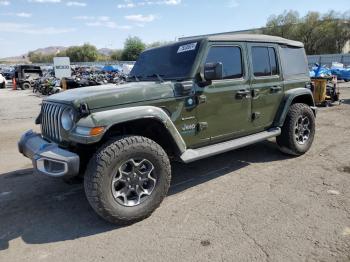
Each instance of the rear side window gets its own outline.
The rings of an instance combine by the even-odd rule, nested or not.
[[[208,55],[206,61],[206,63],[216,63],[220,62],[223,64],[223,68],[224,72],[223,77],[225,79],[232,79],[244,77],[243,76],[242,55],[241,50],[239,47],[233,46],[213,46],[215,47],[211,47]]]
[[[270,47],[252,47],[252,57],[254,76],[259,77],[263,76],[267,76],[278,75],[279,72],[278,63],[276,55],[275,49]]]
[[[281,60],[283,68],[283,74],[285,79],[293,79],[293,78],[302,76],[303,77],[309,77],[308,65],[304,48],[291,47],[287,46],[281,46],[280,48],[280,52]]]

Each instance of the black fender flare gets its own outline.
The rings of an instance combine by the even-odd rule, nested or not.
[[[274,121],[274,126],[282,127],[286,118],[288,112],[291,105],[297,102],[304,103],[310,106],[310,107],[314,113],[315,117],[316,116],[317,110],[311,90],[306,88],[297,88],[286,91],[283,99],[280,105],[278,112]]]
[[[91,144],[99,142],[103,137],[106,132],[115,125],[143,119],[148,119],[157,121],[167,130],[169,134],[172,138],[178,150],[182,153],[186,151],[186,144],[179,132],[174,124],[171,119],[163,109],[157,107],[151,106],[139,106],[135,107],[131,107],[115,109],[98,112],[93,113],[86,117],[79,120],[76,126],[85,127],[95,127],[102,126],[106,127],[104,132],[97,136],[92,137],[90,136],[83,136],[76,133],[74,131],[69,133],[69,140],[79,143],[87,144]]]

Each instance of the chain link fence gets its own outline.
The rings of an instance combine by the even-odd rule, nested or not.
[[[309,67],[312,67],[317,63],[323,66],[331,67],[333,62],[336,62],[344,64],[346,66],[350,66],[350,54],[327,54],[325,55],[310,55],[306,58],[308,58]]]

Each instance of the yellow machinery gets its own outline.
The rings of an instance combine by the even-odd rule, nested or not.
[[[326,100],[327,82],[328,80],[324,78],[314,78],[313,80],[312,78],[313,86],[313,94],[316,105],[322,105]]]
[[[313,88],[312,90],[316,106],[327,106],[336,101],[339,101],[339,92],[337,86],[337,81],[336,77],[331,77],[327,78],[323,77],[324,78],[312,78]]]

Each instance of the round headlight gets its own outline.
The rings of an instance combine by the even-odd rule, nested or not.
[[[73,109],[69,108],[67,108],[67,110],[66,108],[62,114],[61,119],[61,121],[62,127],[67,131],[71,130],[73,128],[74,124],[75,114]]]

